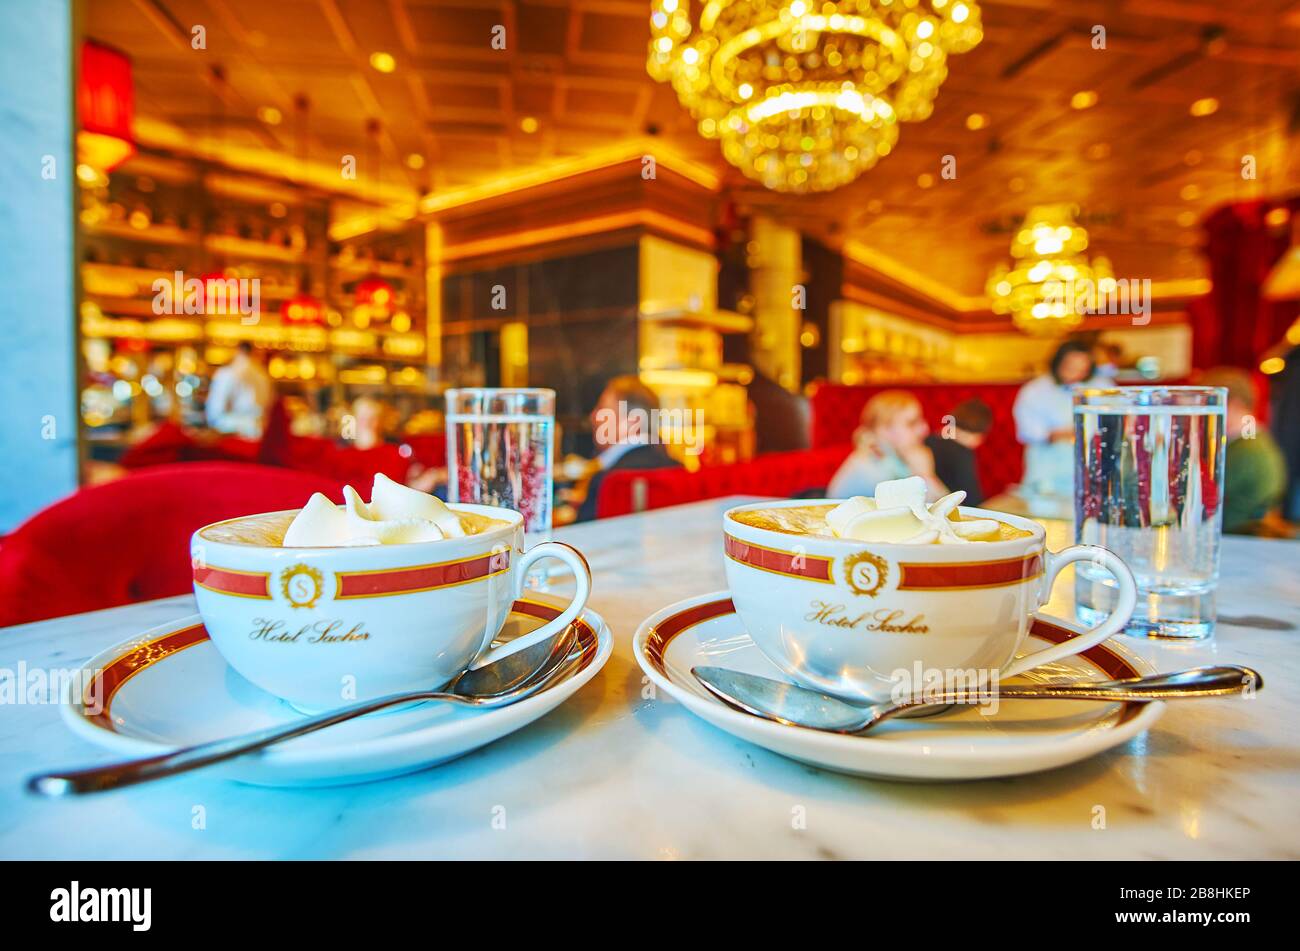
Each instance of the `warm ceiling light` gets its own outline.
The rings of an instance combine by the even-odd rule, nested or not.
[[[1182,227],[1191,227],[1197,222],[1197,214],[1189,210],[1178,214],[1176,219],[1178,224]]]
[[[270,106],[263,106],[258,108],[257,112],[257,116],[259,120],[268,125],[278,125],[282,120],[282,114],[277,108]]]
[[[1071,99],[1071,106],[1077,110],[1081,110],[1089,108],[1095,105],[1098,100],[1098,94],[1092,90],[1082,90],[1075,93]]]
[[[1015,177],[1008,181],[1008,189],[1014,193],[1019,193],[1024,191],[1026,184],[1023,178],[1019,177]]]
[[[1259,366],[1260,372],[1270,376],[1279,373],[1285,368],[1286,362],[1282,357],[1271,357],[1261,362]]]
[[[1203,156],[1199,150],[1193,149],[1185,153],[1183,159],[1185,164],[1189,166],[1194,166],[1202,162]]]
[[[1219,107],[1219,99],[1212,97],[1206,97],[1197,100],[1192,103],[1189,109],[1190,115],[1194,117],[1201,117],[1208,116],[1216,112]]]
[[[1290,217],[1290,212],[1288,208],[1283,206],[1274,208],[1267,212],[1264,218],[1265,224],[1272,227],[1278,227],[1286,224]]]
[[[425,160],[423,156],[418,153],[411,153],[405,159],[407,167],[413,170],[418,170],[423,168],[425,164]]]
[[[538,120],[532,116],[524,116],[519,123],[520,129],[527,134],[532,134],[538,131],[539,125]]]
[[[977,112],[968,115],[965,121],[966,128],[972,131],[976,131],[985,128],[989,123],[989,115]]]
[[[683,107],[690,112],[702,136],[719,139],[723,157],[744,174],[772,190],[795,193],[831,191],[853,180],[895,150],[900,124],[927,120],[955,55],[972,50],[983,38],[979,5],[973,0],[940,0],[874,4],[856,0],[770,0],[746,3],[684,3],[679,0],[652,0],[647,70],[655,80],[670,83]]]
[[[1098,291],[1112,293],[1116,286],[1111,264],[1103,257],[1088,258],[1089,239],[1086,229],[1077,223],[1077,208],[1069,203],[1031,207],[1011,243],[1012,266],[1000,265],[989,276],[986,289],[994,313],[1011,315],[1017,327],[1030,334],[1056,336],[1073,329],[1083,321],[1083,314],[1061,298],[1057,292],[1064,282],[1074,282],[1082,286],[1095,286]]]
[[[917,177],[917,184],[920,188],[927,189],[933,186],[935,180],[933,175],[929,173],[923,173]]]
[[[1195,200],[1200,196],[1201,192],[1200,187],[1194,184],[1189,184],[1182,187],[1179,193],[1181,198],[1185,200]]]
[[[1109,157],[1111,153],[1111,146],[1105,142],[1097,142],[1088,146],[1085,153],[1088,158],[1094,160],[1101,160]]]
[[[394,57],[389,53],[381,51],[376,51],[371,54],[369,58],[370,65],[377,71],[383,73],[392,73],[396,67],[396,62]]]

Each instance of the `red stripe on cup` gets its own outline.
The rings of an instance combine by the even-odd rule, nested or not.
[[[987,562],[931,564],[907,563],[900,564],[901,574],[898,590],[923,590],[968,589],[1012,585],[1040,575],[1043,570],[1042,554],[1038,552],[1018,558]]]
[[[264,572],[246,572],[209,566],[194,567],[193,580],[199,586],[216,592],[238,596],[262,599],[270,599],[269,581],[270,575]]]
[[[337,599],[345,599],[420,592],[472,582],[507,571],[510,563],[510,552],[505,550],[458,561],[412,567],[362,572],[341,572],[336,574]]]
[[[732,559],[753,568],[827,583],[831,582],[831,559],[798,552],[787,552],[763,547],[726,535],[724,545],[726,555]]]

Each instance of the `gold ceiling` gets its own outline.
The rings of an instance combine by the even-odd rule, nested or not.
[[[980,0],[984,38],[975,49],[949,60],[949,73],[928,120],[908,125],[888,159],[840,190],[823,195],[778,195],[730,168],[669,88],[646,75],[649,0],[548,0],[498,3],[451,0],[85,0],[80,22],[86,35],[120,47],[133,57],[140,125],[155,142],[205,143],[223,153],[287,167],[300,148],[321,169],[336,168],[341,154],[355,154],[378,170],[368,187],[385,198],[413,200],[654,136],[675,152],[715,168],[743,208],[769,211],[812,233],[937,282],[956,300],[980,300],[990,268],[1006,259],[1008,243],[1029,206],[1077,202],[1093,249],[1110,257],[1116,274],[1164,282],[1201,276],[1196,221],[1218,203],[1296,188],[1300,175],[1287,147],[1287,119],[1300,109],[1300,2],[1290,0],[1226,4],[1194,0]],[[307,120],[298,123],[293,102],[300,93],[311,100]],[[392,56],[391,73],[371,65],[374,52]],[[205,49],[192,48],[193,27],[203,26]],[[1256,178],[1242,178],[1244,158],[1253,161]],[[492,45],[504,27],[505,49]]]

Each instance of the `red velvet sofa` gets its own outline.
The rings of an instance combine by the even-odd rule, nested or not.
[[[194,462],[150,467],[123,478],[82,489],[37,513],[0,541],[0,627],[189,592],[191,588],[190,535],[205,524],[251,513],[298,508],[317,490],[341,503],[341,485],[333,479],[287,469],[228,462]]]
[[[916,396],[933,431],[942,432],[943,419],[958,403],[971,398],[982,399],[993,411],[994,424],[984,443],[976,452],[978,468],[986,496],[995,495],[1019,481],[1023,473],[1023,448],[1017,440],[1012,408],[1021,383],[996,384],[950,384],[848,386],[826,384],[818,387],[811,398],[811,445],[814,449],[837,445],[848,446],[864,405],[871,396],[888,389],[902,389]]]
[[[748,462],[704,467],[694,473],[679,469],[640,470],[615,470],[607,474],[601,483],[596,510],[598,519],[730,495],[760,495],[786,497],[826,485],[847,454],[848,446],[832,446],[823,449],[764,454]]]
[[[1023,451],[1016,439],[1012,408],[1020,384],[959,385],[955,384],[852,386],[822,384],[810,397],[811,449],[798,452],[764,454],[748,462],[721,466],[709,466],[692,473],[683,469],[613,471],[602,480],[596,515],[601,518],[736,494],[788,497],[808,490],[825,487],[850,450],[852,435],[867,399],[884,389],[904,389],[916,395],[934,432],[942,431],[943,419],[962,400],[978,396],[992,408],[995,424],[976,454],[985,495],[994,495],[1020,480],[1023,469]]]
[[[200,440],[170,420],[160,423],[149,436],[126,450],[118,461],[123,468],[134,471],[156,466],[187,462],[243,462],[284,467],[314,474],[342,483],[351,483],[359,489],[369,486],[375,473],[381,472],[396,481],[404,482],[413,462],[425,467],[445,466],[446,436],[441,434],[404,437],[402,444],[383,444],[365,451],[320,437],[296,436],[288,434],[286,420],[282,432],[270,440],[252,440],[236,436],[223,436]]]

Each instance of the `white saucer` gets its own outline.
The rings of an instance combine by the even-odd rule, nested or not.
[[[210,641],[197,614],[138,635],[100,653],[85,664],[88,670],[102,672],[105,702],[99,716],[86,709],[81,695],[68,697],[61,708],[65,720],[77,735],[125,757],[150,755],[291,720],[300,714],[234,673]],[[477,710],[447,703],[428,703],[353,720],[211,768],[214,775],[256,785],[277,786],[337,785],[375,780],[423,769],[462,755],[526,726],[561,704],[601,670],[612,652],[613,635],[600,617],[588,607],[576,623],[583,655],[573,673],[530,698],[496,710]],[[496,644],[504,643],[561,614],[563,601],[533,592],[516,603]]]
[[[1073,763],[1120,744],[1148,729],[1164,712],[1164,702],[1103,704],[1089,701],[1004,701],[996,713],[986,716],[970,705],[930,718],[889,721],[864,736],[847,736],[782,725],[733,709],[707,692],[690,673],[692,666],[714,665],[779,679],[787,679],[755,646],[733,609],[727,590],[674,603],[645,620],[635,634],[633,646],[637,661],[652,681],[697,715],[726,732],[777,753],[829,770],[896,780],[965,780],[1031,773]],[[1143,676],[1154,670],[1110,641],[1064,661],[1039,668],[1011,681],[1097,680]],[[1079,629],[1035,619],[1028,651],[1073,635]]]

